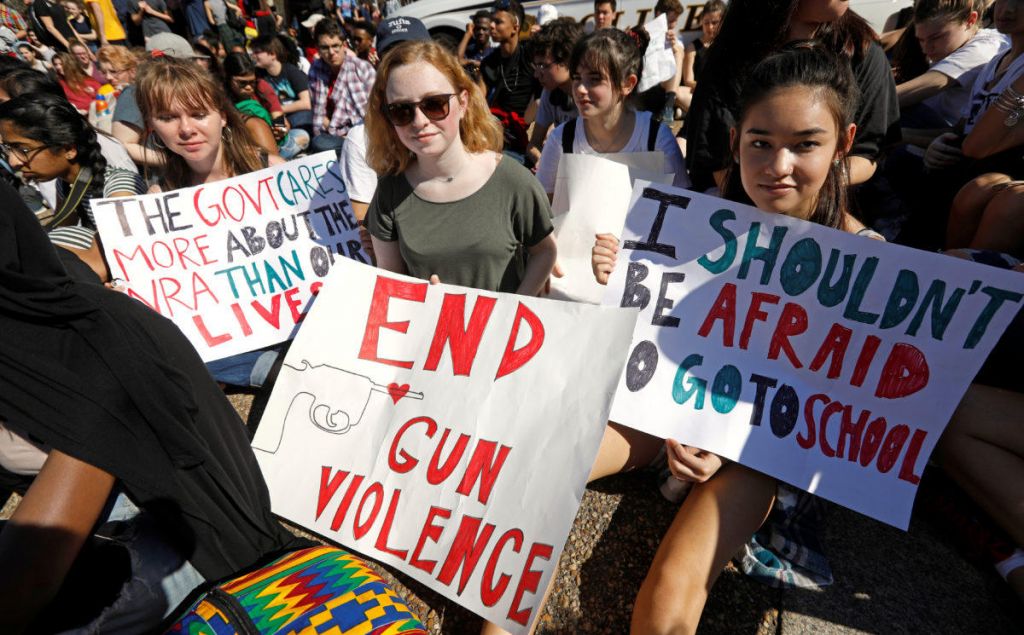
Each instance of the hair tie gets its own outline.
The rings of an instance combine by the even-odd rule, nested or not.
[[[635,45],[637,49],[643,52],[643,46],[642,41],[640,35],[636,29],[630,29],[625,33],[633,40]]]

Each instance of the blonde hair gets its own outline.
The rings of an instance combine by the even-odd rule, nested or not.
[[[405,171],[414,157],[413,153],[402,144],[394,128],[383,113],[387,103],[386,90],[391,73],[398,67],[418,62],[424,62],[430,64],[444,75],[458,93],[466,92],[468,99],[466,111],[460,122],[460,140],[469,152],[479,152],[489,150],[500,152],[503,145],[503,130],[489,109],[481,90],[469,77],[453,55],[434,41],[408,41],[397,46],[386,54],[378,68],[375,82],[371,91],[365,120],[367,137],[367,163],[379,174],[398,174]]]
[[[145,123],[144,139],[148,140],[153,133],[151,122],[156,116],[171,109],[175,103],[199,111],[215,110],[223,113],[227,125],[221,137],[223,170],[233,176],[261,169],[260,151],[237,111],[227,98],[222,85],[215,80],[211,74],[190,60],[181,60],[166,57],[154,59],[142,65],[138,73],[136,99]],[[190,185],[192,172],[184,158],[162,146],[159,150],[165,159],[164,182],[169,188],[174,189]]]
[[[139,61],[135,54],[126,47],[117,45],[106,45],[99,48],[96,54],[98,63],[103,63],[122,68],[137,68]]]

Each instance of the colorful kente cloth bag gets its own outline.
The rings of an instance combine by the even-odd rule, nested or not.
[[[426,635],[425,627],[393,590],[360,559],[338,548],[321,546],[293,552],[264,567],[217,586],[200,598],[167,632],[174,635],[266,635],[272,633],[299,635]]]

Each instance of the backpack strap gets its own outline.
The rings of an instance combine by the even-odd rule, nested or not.
[[[566,122],[563,128],[561,141],[563,154],[572,154],[574,141],[576,130],[577,119],[573,118]]]
[[[656,150],[657,137],[660,130],[661,122],[652,114],[649,122],[649,126],[647,142],[647,149],[650,153]]]

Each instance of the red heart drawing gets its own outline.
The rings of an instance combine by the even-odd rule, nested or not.
[[[388,392],[394,403],[396,403],[408,394],[410,387],[409,383],[400,385],[393,382],[388,385]]]

